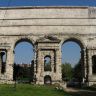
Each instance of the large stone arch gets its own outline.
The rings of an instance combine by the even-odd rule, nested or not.
[[[35,72],[34,74],[35,71],[33,70],[36,70],[34,66],[35,66],[35,57],[36,59],[35,55],[36,53],[35,48],[35,44],[32,38],[31,36],[31,38],[29,37],[22,36],[14,40],[15,42],[14,43],[13,52],[15,55],[15,51],[14,51],[16,46],[20,43],[22,42],[26,42],[31,44],[33,46],[33,50],[34,54],[33,59],[31,62],[31,68],[30,73],[32,76],[30,78],[31,81],[33,81],[34,76]],[[14,60],[15,62],[15,57]],[[32,79],[33,80],[31,80],[31,79]]]
[[[61,46],[65,43],[70,41],[74,42],[80,46],[81,52],[80,51],[81,55],[80,60],[82,68],[81,73],[82,71],[82,82],[86,82],[85,81],[87,77],[86,78],[87,68],[85,67],[86,65],[86,56],[85,58],[86,53],[85,49],[86,49],[85,45],[82,39],[74,37],[69,37],[65,39],[63,39],[65,40],[61,42]]]
[[[34,40],[29,37],[21,37],[23,36],[19,37],[19,39],[17,36],[16,40],[14,40],[13,48],[15,48],[18,43],[23,42],[24,42],[24,41],[29,43],[33,46],[35,46],[34,42],[35,44]]]
[[[83,49],[86,48],[85,42],[79,37],[76,38],[76,36],[70,37],[70,36],[66,38],[64,38],[61,42],[61,46],[68,41],[72,41],[78,44],[82,50]]]

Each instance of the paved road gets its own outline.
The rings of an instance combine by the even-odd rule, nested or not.
[[[78,89],[68,88],[64,90],[69,93],[73,96],[96,96],[96,91],[84,90]]]

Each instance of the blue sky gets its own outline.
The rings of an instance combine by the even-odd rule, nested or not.
[[[15,61],[14,62],[18,64],[24,63],[25,64],[30,64],[34,57],[33,47],[34,46],[27,42],[20,42],[20,44],[19,42],[15,48]]]
[[[9,6],[7,5],[12,6],[96,6],[96,0],[0,0],[0,6]]]
[[[71,41],[64,43],[62,46],[62,63],[65,64],[63,63],[68,63],[72,64],[73,68],[75,64],[76,65],[80,59],[81,57],[81,52],[80,54],[81,49],[79,45],[77,43]]]
[[[96,0],[0,0],[0,5],[1,7],[18,6],[96,6]],[[62,48],[62,61],[63,63],[67,62],[72,63],[72,65],[76,64],[80,58],[80,50],[81,50],[79,46],[76,43],[72,42],[67,42],[69,43],[65,43]],[[33,57],[33,46],[32,46],[28,43],[24,42],[26,43],[23,42],[19,44],[18,44],[15,49],[15,62],[19,63],[23,62],[26,63],[30,63]]]

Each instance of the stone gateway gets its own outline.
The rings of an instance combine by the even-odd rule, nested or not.
[[[11,83],[13,80],[13,74],[14,54],[14,49],[17,44],[22,41],[27,41],[31,43],[34,47],[35,56],[34,57],[34,77],[36,77],[36,84],[44,84],[45,81],[48,82],[46,78],[48,78],[51,82],[53,84],[57,82],[62,82],[61,63],[62,56],[61,51],[61,45],[68,41],[73,41],[79,44],[81,48],[82,69],[83,77],[83,82],[89,86],[93,84],[96,84],[96,37],[96,8],[94,7],[65,7],[61,6],[63,7],[12,7],[8,8],[2,7],[0,9],[0,83]],[[44,71],[44,62],[45,64],[44,58],[46,58],[47,57],[51,58],[50,59],[51,65],[51,71]],[[2,71],[2,58],[5,53],[6,57],[5,70]]]

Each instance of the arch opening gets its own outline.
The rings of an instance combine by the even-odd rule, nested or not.
[[[79,85],[81,81],[82,83],[83,69],[82,69],[84,62],[84,55],[83,57],[84,53],[83,51],[84,47],[83,45],[79,40],[72,38],[70,39],[69,39],[65,41],[64,40],[64,44],[63,42],[61,49],[62,47],[61,51],[62,49],[62,78],[64,81],[68,81],[69,83],[67,84],[70,84],[71,81],[71,85],[73,82],[78,82]]]
[[[92,74],[94,75],[95,74],[96,76],[96,55],[93,55],[92,58]]]
[[[34,47],[31,41],[27,39],[22,39],[18,41],[17,41],[14,48],[14,58],[15,56],[14,61],[14,74],[13,72],[14,76],[13,74],[13,79],[19,81],[19,79],[22,83],[22,81],[25,82],[33,82],[34,74],[34,56],[35,52],[34,51]]]
[[[44,57],[44,71],[51,71],[52,70],[51,67],[51,56],[48,55]]]
[[[4,50],[0,53],[1,55],[0,60],[1,58],[0,62],[1,60],[1,74],[4,74],[6,71],[6,63],[7,55],[6,57],[7,53],[6,55],[6,50]]]
[[[48,85],[52,84],[52,81],[51,76],[47,75],[44,77],[44,84],[48,84]]]
[[[17,40],[14,46],[14,50],[15,48],[19,43],[23,42],[27,42],[34,47],[34,45],[32,41],[30,39],[26,38],[22,38],[18,40]]]
[[[83,41],[82,43],[79,39],[73,38],[68,38],[70,39],[66,39],[63,43],[62,45],[65,43],[69,42],[73,42],[77,44],[81,49],[82,51],[84,48],[84,46]]]

